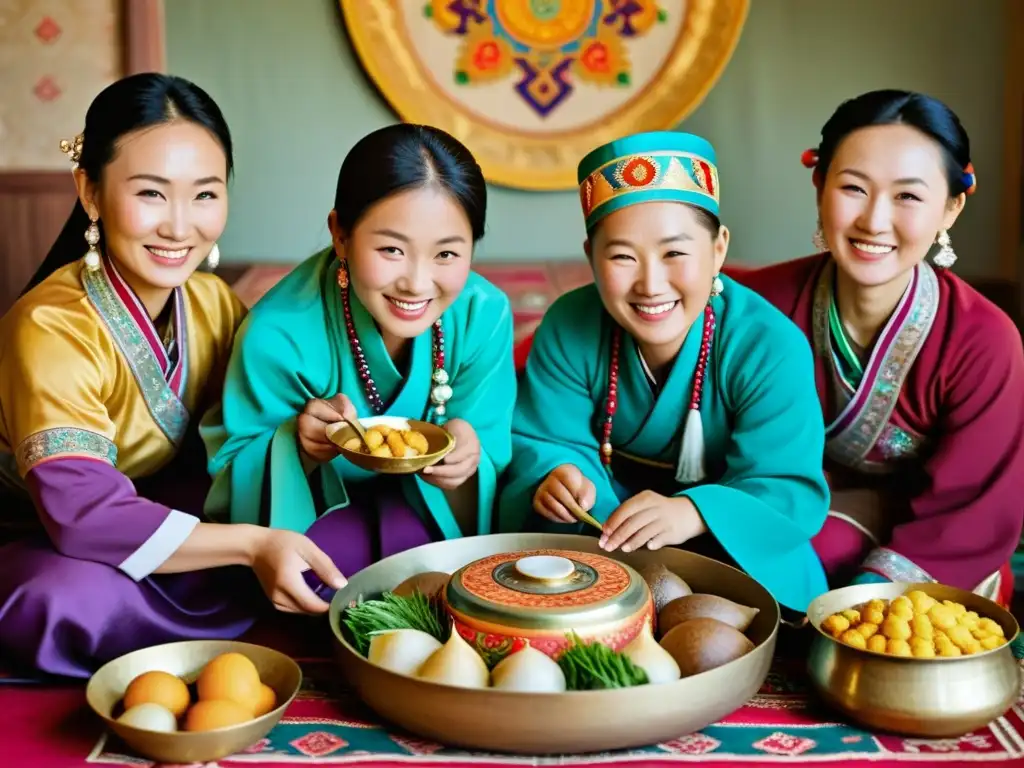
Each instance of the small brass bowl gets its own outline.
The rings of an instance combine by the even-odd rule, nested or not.
[[[807,616],[817,633],[810,650],[808,668],[813,687],[826,703],[869,728],[923,738],[947,738],[960,736],[984,726],[1005,713],[1018,698],[1021,686],[1020,670],[1010,647],[1020,628],[1011,614],[990,600],[970,592],[939,584],[886,583],[850,586],[828,592],[810,603]],[[819,628],[821,623],[830,615],[877,598],[889,600],[917,589],[938,600],[952,600],[1000,624],[1008,642],[998,648],[967,656],[940,658],[897,657],[850,647]]]
[[[441,461],[455,446],[455,438],[445,429],[429,422],[390,416],[378,416],[360,419],[360,423],[366,430],[375,425],[382,425],[398,430],[413,430],[423,434],[428,444],[428,451],[424,454],[410,458],[391,458],[372,456],[361,452],[348,450],[343,447],[348,440],[358,437],[355,429],[345,422],[338,422],[327,427],[327,438],[340,448],[340,454],[356,466],[367,471],[383,474],[412,474]]]
[[[432,543],[390,556],[354,574],[332,600],[329,617],[337,656],[344,674],[364,702],[384,718],[415,734],[450,746],[523,754],[567,754],[616,750],[661,743],[701,729],[738,709],[758,691],[769,671],[780,621],[779,607],[768,591],[748,575],[727,565],[677,548],[608,553],[599,549],[597,537],[559,534],[518,533],[476,536]],[[760,610],[745,634],[756,644],[753,651],[721,667],[667,684],[616,689],[543,694],[454,687],[398,674],[372,664],[350,645],[341,624],[342,612],[354,600],[375,598],[410,577],[428,571],[453,572],[481,558],[502,553],[545,549],[566,550],[603,555],[628,564],[640,572],[648,563],[661,563],[687,581],[694,591],[716,594]]]
[[[300,689],[302,674],[298,664],[286,655],[266,647],[233,641],[203,640],[178,642],[155,646],[129,653],[107,663],[90,678],[86,690],[88,704],[113,732],[141,756],[163,763],[182,764],[209,762],[238,752],[260,740],[277,724]],[[278,707],[261,717],[234,726],[203,732],[157,732],[137,728],[117,722],[115,717],[121,714],[121,701],[129,683],[140,674],[150,671],[163,671],[178,676],[190,686],[208,662],[217,656],[229,652],[242,653],[254,663],[263,682],[276,692]]]

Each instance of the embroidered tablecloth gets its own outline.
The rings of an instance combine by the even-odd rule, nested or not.
[[[908,763],[923,765],[1024,764],[1024,698],[1004,716],[979,731],[957,739],[926,740],[874,734],[848,724],[818,705],[809,694],[800,661],[778,661],[759,694],[735,713],[695,734],[685,734],[660,744],[624,752],[538,758],[469,752],[445,747],[390,728],[364,706],[344,684],[333,662],[323,659],[300,660],[306,676],[303,689],[278,726],[267,737],[243,753],[216,763],[222,768],[268,768],[289,765],[346,765],[385,768],[423,764],[472,766],[593,765],[628,768],[645,764],[696,763],[751,766],[815,763],[885,766]],[[124,746],[103,735],[85,704],[81,686],[0,685],[0,765],[39,768],[78,768],[89,765],[144,766],[152,764],[128,753]]]

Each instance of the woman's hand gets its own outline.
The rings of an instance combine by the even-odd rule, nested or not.
[[[341,589],[347,582],[330,558],[306,536],[287,530],[260,528],[256,535],[251,557],[251,566],[264,591],[277,610],[290,613],[319,614],[327,611],[330,605],[318,597],[305,581],[304,573],[311,569],[322,582],[334,589]]]
[[[666,497],[647,489],[632,497],[620,505],[604,524],[599,546],[610,552],[621,546],[623,552],[630,552],[645,546],[649,549],[656,550],[662,547],[682,544],[707,531],[706,527],[696,507],[690,499],[684,496]]]
[[[550,472],[538,488],[533,499],[533,510],[547,519],[557,523],[575,523],[580,521],[570,510],[575,506],[589,513],[596,501],[596,488],[593,482],[584,476],[580,469],[571,464],[563,464]]]
[[[297,426],[299,446],[303,454],[315,463],[327,462],[338,456],[339,448],[327,438],[326,429],[329,424],[336,423],[346,418],[353,419],[357,417],[355,408],[347,396],[343,394],[337,394],[329,400],[315,399],[308,401],[304,410],[297,418]]]
[[[479,440],[472,426],[464,420],[456,418],[449,420],[444,427],[455,439],[455,446],[440,463],[424,468],[422,472],[424,481],[445,490],[454,490],[475,474],[478,468],[481,455],[481,448]]]

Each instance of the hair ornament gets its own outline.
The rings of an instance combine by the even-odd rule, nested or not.
[[[964,170],[961,179],[964,186],[966,195],[971,195],[976,191],[977,185],[977,180],[973,165],[972,163],[968,163]]]
[[[801,156],[801,162],[804,167],[809,169],[814,168],[817,166],[819,159],[819,154],[817,148],[811,148],[804,151]]]
[[[60,148],[63,153],[67,155],[74,168],[77,168],[80,160],[84,137],[81,133],[74,137],[73,141],[61,140],[60,144]]]

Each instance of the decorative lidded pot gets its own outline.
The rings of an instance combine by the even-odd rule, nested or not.
[[[447,607],[453,619],[455,630],[491,664],[528,644],[556,659],[571,643],[572,632],[584,642],[598,641],[618,651],[638,635],[645,623],[653,624],[655,617],[653,599],[648,585],[638,572],[626,564],[601,555],[567,550],[544,549],[503,553],[489,556],[466,565],[452,575],[444,592]]]

